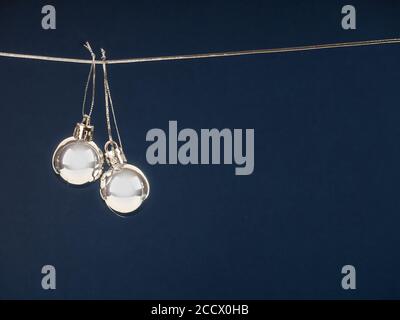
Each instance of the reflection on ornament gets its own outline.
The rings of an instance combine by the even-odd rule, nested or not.
[[[105,156],[108,164],[111,166],[109,170],[102,175],[100,182],[100,195],[110,209],[119,215],[124,216],[138,209],[144,200],[148,197],[150,187],[147,179],[141,170],[134,166],[126,163],[126,158],[121,148],[113,141],[108,141],[105,148],[106,149]]]
[[[54,152],[52,162],[54,171],[64,180],[69,183],[75,185],[82,185],[96,180],[101,177],[104,159],[102,151],[98,147],[92,140],[93,136],[94,127],[90,125],[90,117],[85,115],[82,122],[77,124],[72,137],[67,138],[60,143]]]

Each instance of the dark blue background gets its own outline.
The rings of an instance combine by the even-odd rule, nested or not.
[[[382,46],[204,60],[110,66],[111,85],[128,159],[146,172],[151,183],[151,195],[141,213],[129,219],[121,219],[109,212],[99,197],[97,182],[84,189],[71,188],[59,181],[51,169],[51,155],[58,142],[71,134],[75,123],[79,120],[87,65],[68,64],[0,58],[1,134],[2,138],[0,204],[0,298],[55,298],[192,299],[341,298],[400,298],[399,249],[400,204],[399,45]],[[341,27],[341,9],[348,1],[86,1],[50,1],[57,8],[57,30],[44,32],[41,27],[41,9],[48,1],[3,1],[0,6],[0,51],[89,58],[81,44],[88,39],[95,48],[106,47],[110,58],[121,58],[278,47],[397,37],[400,29],[400,3],[396,1],[351,1],[357,10],[357,31],[344,31]],[[255,173],[250,176],[235,176],[233,165],[214,166],[150,165],[146,162],[146,132],[152,128],[167,129],[169,120],[177,120],[180,128],[255,128]],[[101,146],[106,138],[100,75],[94,119],[97,143]],[[44,291],[41,287],[41,267],[50,263],[57,268],[57,291]],[[357,291],[341,290],[341,266],[351,264],[357,268]]]

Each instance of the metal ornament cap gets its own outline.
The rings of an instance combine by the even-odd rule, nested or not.
[[[125,163],[116,164],[103,174],[100,180],[100,195],[110,209],[115,213],[121,216],[126,216],[138,209],[144,200],[149,196],[150,186],[146,177],[140,169],[132,165]]]
[[[52,165],[55,172],[58,175],[66,182],[73,185],[83,185],[97,180],[101,175],[103,171],[104,156],[101,150],[92,140],[94,127],[89,124],[90,119],[84,117],[84,120],[76,125],[73,136],[65,139],[57,146],[52,158]]]
[[[113,140],[109,140],[105,145],[104,150],[105,148],[105,156],[107,164],[111,166],[115,166],[119,164],[124,164],[128,161],[127,160],[123,151],[121,147],[119,147],[117,143]]]

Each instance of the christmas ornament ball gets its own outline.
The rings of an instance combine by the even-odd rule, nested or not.
[[[102,175],[103,159],[103,155],[101,151],[94,142],[77,139],[73,137],[71,137],[64,140],[59,144],[54,153],[52,162],[54,171],[65,181],[73,185],[83,185],[97,180]]]
[[[121,216],[127,215],[139,208],[142,203],[148,196],[150,187],[147,179],[141,170],[134,166],[126,163],[113,165],[108,171],[103,174],[100,180],[100,195],[110,209]]]

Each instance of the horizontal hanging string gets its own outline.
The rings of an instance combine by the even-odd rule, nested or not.
[[[163,61],[183,60],[200,59],[226,57],[267,54],[305,51],[340,48],[368,46],[400,43],[400,38],[392,38],[390,39],[385,39],[337,43],[290,47],[266,49],[220,52],[182,55],[164,56],[153,57],[135,58],[112,60],[103,61],[101,60],[95,60],[94,63],[99,64],[120,64],[137,63]],[[14,53],[0,52],[0,57],[4,57],[24,59],[59,62],[85,64],[92,64],[93,60],[80,59],[57,57]]]

